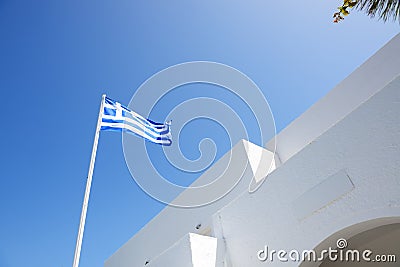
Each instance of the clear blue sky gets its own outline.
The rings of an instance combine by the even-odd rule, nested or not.
[[[210,1],[110,1],[0,0],[0,87],[3,117],[0,135],[0,211],[0,267],[52,267],[71,266],[99,103],[102,93],[127,104],[135,91],[147,78],[166,67],[186,61],[207,60],[228,64],[247,74],[262,90],[269,102],[275,117],[277,129],[281,130],[325,94],[395,35],[400,30],[399,23],[385,23],[370,19],[361,13],[354,12],[340,24],[332,24],[332,14],[341,1]],[[164,207],[142,192],[132,179],[124,161],[120,133],[105,132],[101,135],[82,253],[81,267],[101,266],[105,260]],[[194,128],[185,132],[185,152],[198,149],[189,138],[197,134]],[[227,147],[223,147],[220,154],[226,152]]]

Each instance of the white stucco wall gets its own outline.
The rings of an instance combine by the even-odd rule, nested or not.
[[[271,249],[299,250],[312,249],[331,236],[333,237],[326,244],[334,245],[338,237],[349,238],[355,234],[381,224],[400,222],[400,76],[312,142],[269,175],[263,186],[254,194],[244,194],[222,209],[214,217],[215,224],[219,224],[216,236],[225,247],[223,253],[219,255],[218,266],[273,266],[285,264],[285,266],[298,266],[300,262],[263,262],[257,259],[257,252],[267,245]],[[376,223],[341,232],[340,235],[335,235],[339,230],[373,219]]]

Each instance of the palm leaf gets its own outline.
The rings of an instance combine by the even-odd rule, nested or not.
[[[378,17],[384,21],[389,21],[387,20],[392,19],[394,21],[398,19],[400,23],[400,0],[359,0],[356,5],[356,9],[361,10],[366,12],[368,16],[373,17],[377,16]]]

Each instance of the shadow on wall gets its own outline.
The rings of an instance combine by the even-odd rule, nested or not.
[[[324,267],[351,266],[399,266],[400,260],[400,217],[385,217],[371,220],[356,224],[341,230],[333,234],[323,241],[314,249],[317,255],[321,255],[321,251],[330,247],[338,251],[337,253],[332,253],[338,258],[335,260],[330,259],[327,252],[325,258],[322,262],[316,262],[304,261],[299,267],[313,267],[317,266]],[[339,239],[346,243],[339,245]],[[340,249],[341,245],[344,248]],[[363,252],[365,258],[363,258]]]

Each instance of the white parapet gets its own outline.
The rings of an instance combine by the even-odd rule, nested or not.
[[[276,148],[276,153],[283,164],[285,162],[342,119],[349,114],[383,88],[400,74],[400,56],[398,56],[400,49],[400,34],[398,34],[365,62],[334,88],[325,96],[317,102],[278,134],[276,138],[265,144],[268,149]]]
[[[146,267],[163,267],[167,266],[182,267],[214,267],[216,263],[217,239],[213,237],[206,236],[200,235],[194,233],[190,233],[186,235],[157,257],[151,261],[146,264]]]

